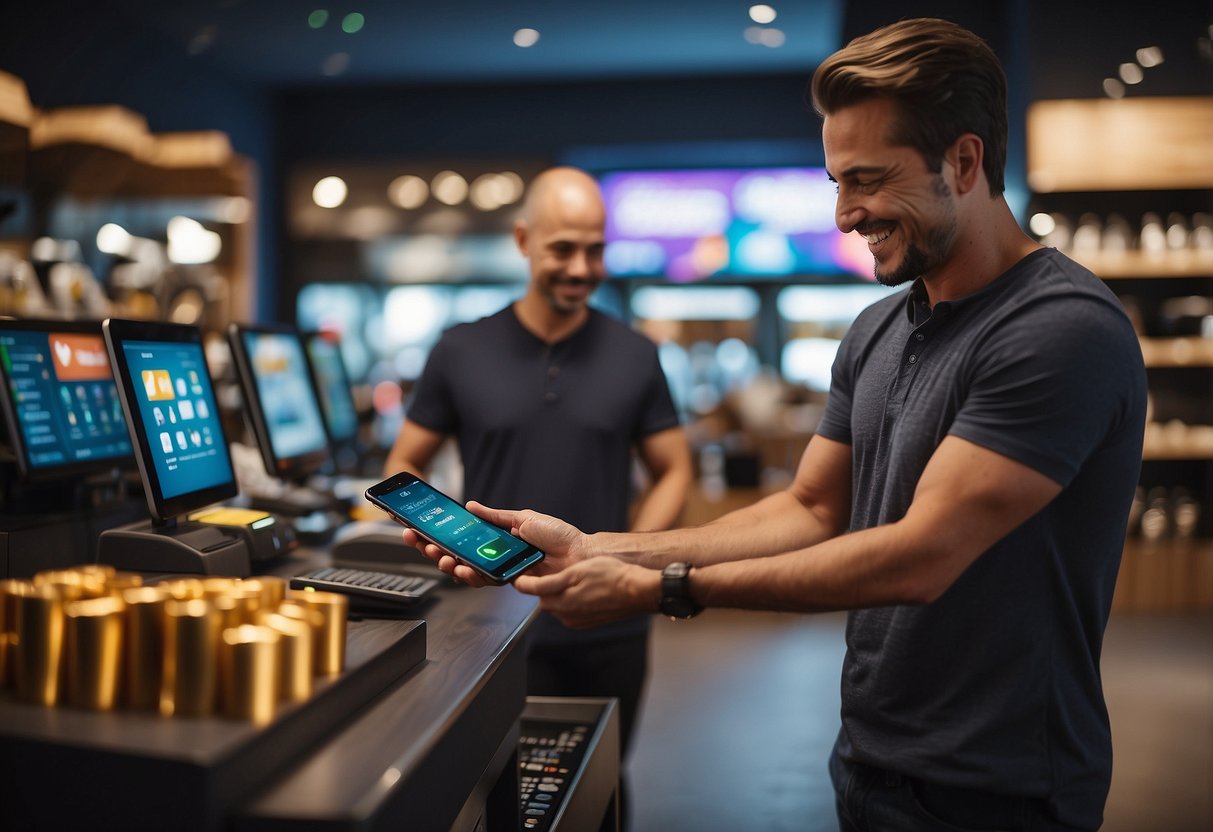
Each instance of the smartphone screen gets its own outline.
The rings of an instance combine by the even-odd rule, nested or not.
[[[368,489],[366,495],[371,501],[395,515],[424,536],[455,555],[470,566],[496,582],[506,582],[543,558],[544,554],[533,546],[498,527],[473,515],[457,502],[425,482],[409,474],[398,474]]]

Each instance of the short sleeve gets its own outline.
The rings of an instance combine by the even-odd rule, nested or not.
[[[1092,451],[1129,421],[1141,419],[1145,406],[1145,373],[1140,347],[1125,317],[1106,304],[1086,298],[1052,298],[1031,313],[1032,326],[1013,325],[1027,316],[1018,315],[991,334],[971,367],[969,393],[949,432],[1023,463],[1065,486],[1070,482]]]
[[[424,369],[413,390],[406,407],[406,415],[408,419],[432,431],[447,434],[457,432],[458,419],[449,382],[450,373],[451,349],[448,338],[445,334],[431,350]]]

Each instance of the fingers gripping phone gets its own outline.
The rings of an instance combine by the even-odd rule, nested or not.
[[[456,501],[416,476],[402,471],[368,488],[364,494],[369,501],[386,511],[398,522],[416,531],[420,536],[445,550],[495,584],[504,584],[544,558],[544,553],[525,541],[474,515]]]

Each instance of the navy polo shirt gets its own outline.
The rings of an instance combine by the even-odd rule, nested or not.
[[[1099,655],[1124,541],[1127,516],[1140,470],[1146,399],[1145,373],[1138,340],[1118,300],[1097,277],[1051,248],[1031,253],[988,286],[967,297],[929,307],[921,282],[864,310],[845,337],[834,366],[831,393],[819,433],[853,448],[852,530],[893,522],[905,514],[925,465],[945,436],[956,435],[1027,465],[1064,487],[1053,502],[986,552],[934,603],[854,611],[849,615],[842,685],[842,730],[837,751],[845,758],[943,784],[1044,799],[1060,821],[1082,828],[1098,826],[1111,777],[1110,731],[1099,675]]]
[[[447,330],[433,349],[408,407],[408,418],[430,430],[456,436],[464,468],[464,497],[499,508],[530,508],[560,517],[586,532],[627,530],[632,496],[632,449],[641,439],[680,424],[653,342],[620,322],[592,309],[585,324],[565,339],[550,346],[521,325],[511,305],[492,316]],[[593,630],[597,636],[644,629],[646,619]],[[553,630],[549,621],[540,630]]]

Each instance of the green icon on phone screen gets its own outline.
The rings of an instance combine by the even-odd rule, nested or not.
[[[508,545],[504,539],[500,538],[496,538],[477,547],[477,553],[486,560],[494,560],[501,557],[506,552]]]

